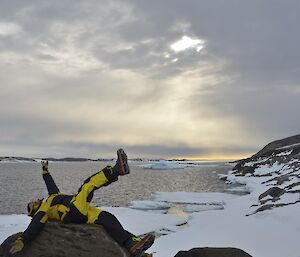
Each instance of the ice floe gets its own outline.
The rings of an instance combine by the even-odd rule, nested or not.
[[[130,208],[144,210],[164,210],[170,208],[171,204],[166,202],[156,201],[145,200],[143,201],[132,201],[130,207]]]
[[[232,194],[213,192],[195,193],[197,192],[157,192],[154,194],[156,202],[157,201],[163,201],[172,203],[176,203],[197,204],[224,204],[229,200],[236,198],[237,196]]]
[[[189,165],[185,164],[181,164],[176,162],[167,161],[165,160],[161,160],[157,162],[151,162],[147,164],[143,165],[143,168],[148,169],[162,170],[167,169],[183,169],[187,167]]]

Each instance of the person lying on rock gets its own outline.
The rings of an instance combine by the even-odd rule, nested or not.
[[[142,238],[136,236],[125,230],[115,216],[110,213],[95,207],[90,204],[95,190],[108,185],[118,180],[118,176],[129,174],[130,170],[127,161],[127,154],[121,148],[117,152],[117,160],[114,167],[108,166],[86,179],[76,194],[72,195],[61,194],[48,169],[48,162],[42,161],[42,175],[46,185],[49,195],[45,202],[43,199],[33,200],[27,205],[28,214],[32,219],[27,229],[23,232],[22,236],[18,237],[11,247],[10,253],[14,254],[23,250],[24,246],[31,242],[43,228],[44,224],[49,220],[60,221],[64,223],[81,223],[102,225],[109,235],[121,246],[127,249],[130,255],[135,257],[139,257],[143,255],[145,250],[152,246],[154,240],[154,236],[149,234]]]

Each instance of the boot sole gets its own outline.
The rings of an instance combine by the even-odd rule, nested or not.
[[[137,246],[137,249],[132,249],[133,252],[134,250],[134,254],[132,254],[132,257],[142,257],[145,251],[153,245],[155,238],[155,236],[150,234],[148,235],[147,235],[143,238],[142,239],[140,243],[142,244],[139,246]]]
[[[119,149],[117,152],[118,159],[119,159],[121,163],[120,172],[119,170],[119,175],[123,176],[124,175],[129,174],[130,172],[129,166],[127,160],[127,156],[123,149]]]

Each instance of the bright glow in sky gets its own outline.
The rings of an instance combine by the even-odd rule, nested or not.
[[[193,39],[187,36],[183,36],[182,38],[171,45],[170,48],[175,52],[180,52],[188,49],[189,48],[195,48],[197,52],[201,51],[203,49],[204,45],[204,41],[200,39]]]
[[[0,22],[0,36],[4,36],[11,35],[18,33],[21,29],[22,28],[18,25],[13,23],[5,22]]]

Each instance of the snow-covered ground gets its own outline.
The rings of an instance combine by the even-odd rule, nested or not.
[[[251,193],[241,196],[223,193],[160,192],[155,193],[153,201],[136,201],[131,204],[134,209],[117,207],[102,207],[106,210],[116,215],[126,229],[138,235],[156,231],[159,236],[149,251],[154,253],[154,257],[173,257],[179,250],[186,250],[196,247],[237,247],[247,252],[254,257],[300,257],[299,249],[300,227],[299,217],[300,209],[300,203],[254,213],[255,207],[250,207],[254,204],[259,204],[258,199],[259,195],[266,191],[270,185],[261,183],[271,178],[267,177],[236,176],[232,173],[227,176],[229,181],[243,185],[238,187],[238,191],[245,191]],[[16,232],[24,230],[31,220],[24,215],[2,215],[0,219],[0,239],[1,243],[8,236]],[[180,204],[188,215],[184,217],[168,214],[161,214],[148,211],[171,209],[173,204]],[[284,174],[284,167],[276,164],[272,167],[263,166],[255,172],[263,175],[271,173],[280,168]],[[283,202],[295,202],[296,194],[284,194]]]

